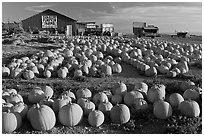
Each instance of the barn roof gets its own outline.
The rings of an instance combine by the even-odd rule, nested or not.
[[[27,18],[21,21],[27,20],[27,19],[42,13],[50,12],[54,12],[53,13],[64,17],[74,21],[78,21],[74,19],[66,16],[53,10],[49,9],[45,10],[39,13]]]

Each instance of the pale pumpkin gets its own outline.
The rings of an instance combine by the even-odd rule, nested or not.
[[[82,108],[77,104],[75,103],[70,103],[66,105],[61,108],[58,114],[58,117],[61,124],[69,127],[78,125],[81,121],[83,118],[83,112]]]
[[[200,115],[200,108],[197,102],[193,100],[186,100],[182,101],[179,105],[179,109],[183,115],[184,115],[188,117],[196,117]]]
[[[30,70],[26,70],[23,74],[23,76],[25,79],[29,79],[29,80],[34,78],[35,76],[34,72]]]
[[[101,102],[98,106],[98,110],[102,111],[104,115],[109,116],[109,114],[113,106],[110,102],[106,101],[105,102]]]
[[[169,102],[173,108],[176,107],[178,107],[181,102],[184,101],[184,98],[182,97],[183,96],[178,93],[172,93],[169,97]]]
[[[162,84],[158,85],[153,85],[147,92],[147,100],[152,103],[153,103],[159,100],[164,100],[165,98],[166,91],[165,90],[166,87]]]
[[[51,86],[45,85],[41,87],[42,91],[43,91],[46,98],[51,98],[52,97],[54,92]]]
[[[36,104],[32,110],[29,114],[30,118],[30,122],[32,126],[35,130],[44,131],[45,131],[49,130],[53,128],[56,122],[56,119],[54,111],[48,106],[46,105],[42,105]]]
[[[26,104],[22,102],[21,102],[17,104],[12,107],[11,106],[11,111],[14,112],[16,112],[20,114],[22,118],[25,118],[26,114],[27,114],[28,108],[27,104]]]
[[[15,113],[9,111],[11,110],[6,111],[8,112],[2,112],[2,132],[5,133],[11,133],[20,127],[22,123],[22,118],[19,113]]]
[[[79,104],[83,110],[83,112],[84,116],[88,116],[91,111],[95,110],[95,104],[89,100],[85,98],[80,98],[77,100],[77,104]]]
[[[8,67],[4,66],[2,68],[2,77],[9,77],[10,75],[10,69]]]
[[[142,99],[144,98],[142,94],[143,93],[141,93],[138,91],[130,91],[132,92],[128,92],[125,96],[124,98],[124,102],[127,106],[131,107],[134,106],[134,101],[139,98],[143,98]]]
[[[117,104],[111,109],[110,114],[111,121],[115,124],[122,124],[127,123],[130,119],[130,111],[128,107],[124,104]]]
[[[16,94],[12,93],[9,97],[6,98],[6,101],[9,103],[11,103],[15,105],[16,104],[20,102],[23,102],[23,99],[21,95],[20,94]]]
[[[69,97],[63,97],[63,96],[59,98],[54,101],[52,105],[52,109],[53,109],[55,113],[58,113],[61,108],[71,102],[71,98]]]
[[[116,83],[113,88],[113,94],[118,94],[122,96],[123,98],[125,96],[127,92],[127,88],[126,84],[121,81],[117,83]]]
[[[145,75],[149,77],[152,76],[156,76],[157,74],[157,69],[155,67],[151,67],[145,71]]]
[[[153,106],[153,112],[156,117],[160,119],[165,119],[171,116],[172,114],[172,108],[170,104],[169,103],[162,100],[159,100],[155,102]]]
[[[91,99],[92,95],[92,92],[87,88],[82,88],[78,89],[76,93],[77,99],[82,98],[84,98]]]
[[[89,114],[88,118],[88,122],[91,126],[96,127],[98,127],[103,124],[105,116],[104,118],[104,116],[103,112],[102,112],[99,110],[93,110],[95,111],[91,111]]]
[[[63,93],[59,96],[61,97],[62,96],[66,98],[66,97],[70,97],[72,100],[72,102],[76,102],[76,97],[74,93],[69,90],[67,91],[61,92]]]
[[[102,102],[107,102],[108,100],[108,98],[105,93],[101,92],[96,93],[93,97],[93,101],[96,106],[97,106]]]

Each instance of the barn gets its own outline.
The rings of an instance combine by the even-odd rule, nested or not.
[[[52,9],[48,9],[38,14],[32,16],[26,19],[22,20],[22,27],[23,27],[25,31],[33,31],[38,30],[42,31],[45,30],[54,33],[57,29],[58,33],[66,33],[69,35],[76,35],[77,31],[76,24],[77,24],[77,20],[71,18],[56,12],[57,11],[50,10]]]

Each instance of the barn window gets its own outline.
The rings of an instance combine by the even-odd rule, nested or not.
[[[46,15],[42,16],[42,28],[57,28],[57,16],[53,16]]]

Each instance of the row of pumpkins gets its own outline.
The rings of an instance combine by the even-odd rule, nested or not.
[[[116,37],[112,38],[106,37],[81,37],[77,36],[72,38],[71,40],[64,40],[64,43],[61,48],[48,50],[39,52],[30,57],[30,58],[26,56],[18,59],[14,59],[6,66],[2,67],[2,72],[4,77],[18,78],[23,74],[24,79],[31,79],[38,75],[43,76],[47,78],[51,77],[55,77],[66,78],[69,74],[75,77],[84,76],[89,75],[95,77],[99,73],[110,77],[114,73],[121,73],[122,71],[121,63],[122,61],[132,65],[134,67],[143,72],[147,76],[154,76],[158,74],[165,74],[169,77],[175,77],[180,74],[188,72],[189,70],[188,64],[190,64],[194,61],[202,62],[202,56],[201,45],[197,44],[176,44],[172,42],[154,40],[142,39],[143,38],[134,39],[136,38],[128,39]]]
[[[62,92],[58,98],[54,100],[52,99],[54,91],[50,86],[35,87],[30,91],[28,95],[28,99],[29,103],[25,104],[23,99],[21,95],[17,93],[16,89],[7,89],[3,91],[2,96],[2,127],[3,133],[10,133],[14,131],[20,127],[22,123],[22,119],[27,118],[35,130],[44,131],[52,129],[55,125],[57,118],[61,124],[65,126],[76,126],[81,122],[83,118],[88,118],[88,123],[94,127],[98,127],[103,124],[105,118],[110,118],[111,122],[115,124],[122,124],[126,123],[130,120],[131,116],[131,109],[133,108],[141,112],[150,108],[148,107],[153,104],[153,113],[157,118],[161,119],[165,119],[171,116],[174,109],[179,109],[183,115],[190,117],[197,117],[200,113],[200,109],[199,105],[196,101],[200,99],[202,90],[198,87],[196,87],[194,83],[190,81],[185,81],[181,84],[180,89],[184,92],[183,95],[177,93],[173,93],[167,98],[165,85],[161,84],[156,84],[150,87],[146,83],[142,82],[136,83],[134,89],[128,92],[126,84],[120,81],[114,85],[111,91],[105,91],[97,92],[92,97],[92,92],[87,88],[80,88],[74,93],[69,90]]]

